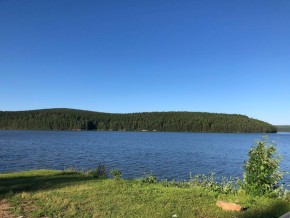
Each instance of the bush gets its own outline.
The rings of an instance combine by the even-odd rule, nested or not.
[[[152,175],[148,175],[146,176],[143,178],[142,178],[141,182],[142,180],[142,183],[152,184],[156,184],[158,182],[156,177]]]
[[[268,138],[264,137],[263,141],[257,141],[255,145],[251,148],[248,154],[249,159],[245,162],[244,166],[243,183],[243,188],[245,191],[247,193],[255,195],[269,195],[274,194],[278,192],[283,188],[279,186],[279,182],[283,177],[282,171],[279,171],[279,163],[281,159],[281,156],[276,154],[276,149],[274,145],[268,143]]]
[[[100,163],[99,163],[95,170],[90,170],[88,171],[88,175],[93,177],[94,178],[99,179],[103,179],[108,178],[108,172],[107,168],[104,164]]]
[[[112,175],[114,179],[120,179],[122,174],[120,170],[118,169],[113,169],[111,170],[110,171],[111,176]]]

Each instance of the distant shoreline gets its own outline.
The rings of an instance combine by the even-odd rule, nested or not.
[[[48,109],[24,111],[12,111],[0,112],[0,129],[29,130],[88,130],[121,131],[154,132],[201,132],[224,133],[277,133],[277,127],[266,122],[248,117],[244,115],[236,114],[213,113],[203,112],[146,112],[138,113],[116,114],[72,109],[61,108],[57,109]]]
[[[290,132],[290,125],[275,125],[277,129],[277,132]]]

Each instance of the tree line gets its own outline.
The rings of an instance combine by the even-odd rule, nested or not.
[[[290,125],[276,125],[278,133],[279,132],[290,132]]]
[[[0,129],[29,130],[101,130],[124,131],[163,131],[186,132],[220,132],[235,133],[239,132],[244,133],[270,133],[277,132],[277,128],[271,124],[242,115],[236,114],[204,113],[206,112],[155,112],[133,113],[124,114],[95,112],[89,111],[70,109],[44,109],[42,110],[20,111],[0,111]]]

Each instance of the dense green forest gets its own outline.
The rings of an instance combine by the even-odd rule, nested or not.
[[[277,131],[280,132],[290,132],[290,125],[277,125],[276,128],[277,126]]]
[[[248,118],[247,116],[234,114],[225,114],[194,112],[152,112],[140,113],[120,114],[104,113],[71,109],[45,109],[41,110],[22,111],[10,112],[0,112],[0,129],[13,129],[36,130],[102,130],[125,131],[165,131],[188,132],[268,132],[276,132],[277,128],[270,124],[259,120]]]

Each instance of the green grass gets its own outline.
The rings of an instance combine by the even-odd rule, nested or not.
[[[290,210],[290,204],[287,200],[262,197],[253,197],[240,192],[233,194],[222,194],[211,191],[207,191],[198,185],[188,188],[164,187],[161,183],[153,184],[148,184],[141,181],[143,180],[101,179],[96,180],[84,173],[69,171],[39,170],[5,174],[0,174],[0,199],[7,199],[13,208],[12,211],[15,216],[34,217],[159,217],[171,217],[176,214],[179,217],[238,217],[242,218],[253,217],[278,217]],[[239,212],[225,212],[218,208],[215,204],[217,200],[221,200],[234,202],[249,208],[245,211]]]

